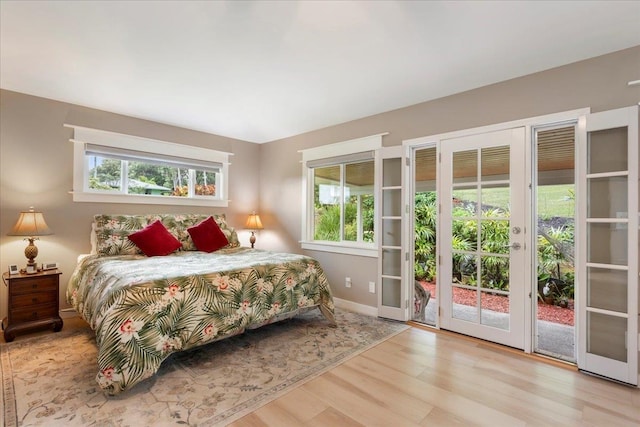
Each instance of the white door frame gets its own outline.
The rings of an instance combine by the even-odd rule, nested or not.
[[[414,158],[413,153],[422,146],[432,143],[436,145],[439,152],[442,140],[495,131],[521,126],[525,126],[525,148],[527,153],[531,153],[532,140],[532,128],[550,125],[557,123],[572,121],[577,121],[580,117],[590,113],[590,108],[582,108],[574,110],[538,116],[501,123],[422,137],[404,140],[402,145],[412,154],[407,156],[412,163]],[[525,292],[525,298],[530,302],[525,304],[525,319],[532,319],[525,322],[524,332],[525,336],[524,345],[524,353],[532,353],[533,344],[533,305],[529,296],[529,292]],[[413,297],[413,279],[414,275],[413,268],[413,250],[410,250],[411,258],[407,264],[404,285],[409,296]],[[415,183],[412,182],[412,176],[408,175],[405,180],[404,190],[406,194],[405,199],[410,207],[414,205]],[[413,222],[409,221],[405,229],[407,236],[403,241],[413,243],[414,227]],[[533,283],[536,273],[532,267],[533,261],[525,263],[526,273]],[[524,217],[531,230],[533,225],[533,218],[530,208]],[[527,161],[525,173],[527,177],[532,177],[532,163]],[[437,251],[439,257],[441,253],[440,243],[438,238]],[[436,317],[436,328],[440,329],[439,317]],[[536,295],[537,289],[530,289],[531,295]],[[529,233],[529,240],[533,239],[533,233]],[[436,283],[438,291],[440,293],[440,284]],[[576,331],[581,326],[576,322]],[[413,168],[407,168],[407,175]],[[531,201],[531,191],[527,199]],[[530,240],[528,245],[533,245]]]

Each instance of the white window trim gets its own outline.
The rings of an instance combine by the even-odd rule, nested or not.
[[[365,137],[321,146],[299,151],[302,155],[302,227],[301,234],[302,238],[300,242],[302,249],[328,252],[369,257],[378,257],[378,229],[373,243],[350,242],[346,241],[337,242],[321,241],[314,240],[310,234],[313,229],[313,211],[308,208],[313,205],[313,168],[307,168],[307,162],[322,159],[370,151],[374,151],[374,167],[377,172],[380,166],[379,151],[382,146],[382,136],[389,134],[383,133]],[[380,184],[378,176],[375,172],[374,185],[374,194],[376,194]],[[378,217],[378,198],[376,196],[374,206],[374,218]]]
[[[64,126],[74,129],[74,136],[70,140],[74,145],[74,161],[73,188],[72,192],[74,202],[124,203],[133,204],[153,204],[195,206],[228,207],[228,177],[229,157],[234,154],[225,152],[169,142],[145,138],[73,125],[65,124]],[[85,152],[87,144],[138,151],[168,156],[175,156],[179,153],[178,157],[221,164],[220,183],[216,183],[220,196],[215,199],[195,196],[189,197],[119,194],[90,191],[85,188],[85,178],[87,165],[85,159]]]

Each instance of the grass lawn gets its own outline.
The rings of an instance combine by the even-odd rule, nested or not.
[[[538,187],[538,214],[540,218],[559,217],[574,217],[575,201],[571,192],[574,188],[574,184],[564,184],[562,185],[550,185]],[[508,190],[505,188],[492,188],[483,191],[483,205],[488,205],[506,208],[508,205]],[[454,190],[454,197],[467,201],[476,201],[476,195],[475,190]]]

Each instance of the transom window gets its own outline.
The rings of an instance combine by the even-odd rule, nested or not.
[[[212,150],[176,144],[85,128],[74,127],[75,156],[74,177],[74,201],[88,201],[107,202],[227,206],[227,190],[226,179],[228,167],[228,154]]]

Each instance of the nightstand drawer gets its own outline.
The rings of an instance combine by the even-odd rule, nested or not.
[[[28,275],[23,273],[11,275],[6,272],[2,274],[3,282],[8,286],[8,294],[7,303],[8,315],[2,322],[5,341],[10,342],[14,339],[17,332],[43,327],[48,325],[53,326],[53,332],[59,332],[63,326],[63,321],[59,314],[59,278],[62,273],[56,269],[43,271]]]
[[[57,291],[58,287],[58,276],[42,277],[34,278],[30,278],[13,281],[10,290],[12,295],[45,291]]]
[[[56,304],[43,304],[34,306],[11,310],[9,316],[11,322],[26,322],[49,318],[58,317],[58,309]]]
[[[33,305],[46,304],[55,304],[58,297],[58,293],[54,290],[54,291],[23,294],[19,294],[12,296],[12,306],[16,308],[26,308]]]

